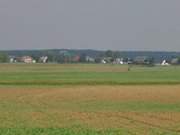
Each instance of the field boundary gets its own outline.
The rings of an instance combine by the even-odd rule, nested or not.
[[[5,82],[0,81],[0,85],[3,86],[9,86],[7,85],[14,86],[28,86],[26,85],[32,86],[30,85],[35,86],[63,86],[65,85],[74,86],[78,85],[77,86],[81,85],[85,86],[98,85],[96,86],[101,85],[115,85],[119,86],[128,85],[180,85],[180,82],[179,81],[175,82],[177,81],[170,82],[166,81],[168,82],[123,82],[107,81],[87,81],[71,82],[61,82],[51,81],[53,82],[49,81],[23,81],[19,82],[21,81],[13,82],[9,81],[7,82],[3,81]]]

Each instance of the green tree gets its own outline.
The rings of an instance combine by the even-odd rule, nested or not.
[[[80,62],[84,63],[87,62],[86,59],[87,55],[84,53],[80,55]]]
[[[0,53],[0,63],[4,63],[8,62],[9,59],[7,54],[5,53]]]
[[[113,57],[113,52],[114,51],[108,50],[105,52],[105,56],[108,57]]]

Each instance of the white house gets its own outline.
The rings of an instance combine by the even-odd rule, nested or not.
[[[24,56],[21,58],[21,62],[28,63],[35,63],[35,61],[33,61],[33,58],[29,56]]]
[[[43,63],[47,63],[48,59],[48,56],[43,56],[41,57],[40,57],[39,61]]]
[[[163,60],[161,64],[163,66],[168,66],[170,64],[165,60]]]

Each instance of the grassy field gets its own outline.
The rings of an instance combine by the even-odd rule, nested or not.
[[[88,64],[90,65],[84,64],[73,64],[65,65],[51,64],[47,65],[41,64],[34,65],[22,64],[16,64],[12,65],[6,64],[2,64],[4,65],[0,65],[0,85],[49,85],[53,85],[51,86],[58,85],[119,85],[119,84],[123,85],[140,84],[138,85],[147,84],[180,84],[180,67],[174,67],[176,66],[168,67],[139,67],[135,66],[131,68],[131,71],[128,71],[128,66],[110,65],[98,65]]]
[[[1,64],[0,69],[0,135],[85,135],[180,135],[180,67],[140,67],[134,66],[129,72],[127,66],[109,65],[86,65],[75,64],[67,65],[49,64],[45,65],[41,64],[30,65],[20,64]]]

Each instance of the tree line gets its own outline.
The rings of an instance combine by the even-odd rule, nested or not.
[[[108,50],[107,51],[87,50],[81,50],[55,49],[53,50],[32,50],[12,51],[1,51],[0,54],[0,62],[3,63],[9,62],[9,56],[21,57],[24,56],[31,56],[34,60],[38,61],[40,57],[45,56],[49,57],[48,58],[48,62],[64,63],[69,61],[70,63],[71,61],[73,56],[79,56],[79,61],[77,61],[83,63],[87,62],[87,56],[92,57],[96,63],[100,63],[103,58],[107,58],[105,59],[109,62],[113,62],[115,59],[120,58],[124,58],[125,62],[126,61],[129,59],[135,59],[139,56],[148,56],[149,61],[150,61],[153,63],[159,63],[163,61],[164,59],[168,61],[170,63],[175,64],[180,63],[180,53],[176,52],[149,52],[125,51],[124,52]]]

